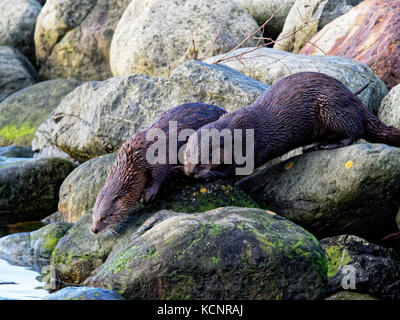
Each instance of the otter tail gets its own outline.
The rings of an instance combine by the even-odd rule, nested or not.
[[[364,122],[365,130],[364,137],[367,141],[371,142],[382,143],[397,147],[400,147],[400,129],[392,126],[387,126],[368,110],[364,113]]]

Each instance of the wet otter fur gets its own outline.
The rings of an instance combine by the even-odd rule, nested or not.
[[[220,133],[224,128],[232,131],[236,129],[254,129],[254,167],[257,167],[276,157],[283,155],[293,149],[318,142],[316,149],[331,149],[349,145],[361,138],[370,142],[383,143],[396,147],[400,147],[400,129],[383,124],[377,117],[366,108],[358,97],[339,81],[325,74],[313,72],[300,72],[281,79],[276,82],[270,87],[252,104],[224,115],[216,121],[208,124],[198,130],[189,139],[185,152],[185,173],[196,178],[210,179],[233,174],[237,163],[223,164],[223,155],[221,161],[214,164],[205,164],[200,163],[200,157],[205,151],[212,155],[213,146],[209,144],[209,150],[200,150],[201,129],[217,129]],[[190,159],[190,150],[194,150],[196,162]],[[221,146],[220,153],[222,156],[225,141],[221,138]],[[365,87],[356,92],[360,93]]]
[[[95,234],[100,233],[117,224],[134,206],[144,192],[144,201],[148,202],[154,199],[158,193],[161,187],[170,176],[179,166],[178,164],[169,164],[169,147],[168,143],[169,131],[169,121],[177,121],[177,134],[186,129],[196,130],[206,124],[214,121],[227,112],[224,109],[217,106],[200,103],[187,103],[175,107],[164,112],[149,128],[135,134],[126,141],[121,147],[116,160],[113,165],[103,187],[99,192],[92,213],[92,221],[91,232]],[[160,129],[165,133],[167,145],[166,154],[167,160],[167,164],[150,164],[146,159],[146,152],[148,148],[155,141],[148,141],[145,136],[150,129]],[[187,142],[185,141],[177,141],[177,151]],[[183,164],[180,165],[182,171]]]

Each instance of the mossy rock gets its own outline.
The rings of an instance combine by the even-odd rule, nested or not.
[[[327,266],[324,254],[316,238],[293,223],[271,212],[259,209],[225,207],[201,213],[189,214],[164,211],[158,213],[158,218],[144,223],[142,228],[114,248],[106,262],[92,273],[91,277],[85,281],[85,285],[98,286],[118,292],[127,299],[318,299],[324,297],[325,291]]]
[[[26,146],[30,146],[35,134],[36,130],[39,126],[57,106],[65,95],[69,93],[78,86],[81,82],[75,80],[61,79],[47,81],[41,82],[18,91],[9,96],[0,103],[0,146],[6,146],[14,144]]]
[[[91,223],[91,209],[83,213],[73,209],[87,207],[89,203],[94,203],[100,185],[96,186],[92,183],[98,178],[88,176],[88,170],[81,170],[82,180],[77,175],[67,179],[61,190],[69,190],[68,197],[72,197],[74,201],[64,198],[59,202],[66,203],[74,203],[74,207],[68,207],[72,212],[78,212],[81,216],[65,237],[61,240],[53,254],[52,267],[57,278],[65,282],[80,283],[88,277],[94,269],[98,267],[104,262],[115,245],[136,231],[141,225],[145,221],[155,213],[163,209],[169,209],[178,212],[202,212],[212,209],[225,206],[250,207],[259,207],[256,203],[239,189],[233,186],[234,180],[219,180],[211,182],[201,182],[183,177],[170,184],[166,185],[155,201],[145,206],[140,202],[116,228],[118,235],[110,238],[105,235],[98,236],[91,234],[89,230]],[[98,173],[93,158],[93,164],[84,167],[92,169]],[[70,181],[76,181],[82,188],[74,188]],[[112,157],[101,161],[97,159],[98,163],[107,163]],[[68,211],[61,216],[67,217],[72,215]],[[60,192],[60,196],[64,197],[67,193]],[[97,190],[95,194],[94,187]]]
[[[70,172],[74,169],[76,165],[64,159],[51,158],[45,159],[33,159],[24,161],[12,166],[7,166],[0,169],[0,211],[4,212],[1,217],[9,223],[13,223],[21,221],[26,221],[39,220],[56,211],[57,211],[58,193],[61,183]]]
[[[61,237],[63,237],[72,224],[60,222],[60,223],[51,224],[43,227],[35,231],[13,234],[0,238],[0,253],[12,259],[26,261],[24,262],[45,261],[49,261],[52,252]]]
[[[388,234],[397,231],[395,217],[399,209],[400,201],[400,149],[383,144],[362,143],[331,150],[311,152],[286,160],[257,172],[252,175],[241,180],[238,184],[241,189],[248,194],[261,206],[277,212],[283,216],[300,225],[319,238],[345,234],[353,234],[364,238],[370,241],[378,241]]]
[[[320,242],[325,252],[328,269],[328,292],[332,293],[340,291],[344,289],[350,289],[359,293],[367,294],[381,299],[385,296],[390,296],[398,294],[396,283],[400,276],[400,258],[393,249],[389,249],[379,245],[371,243],[361,238],[351,235],[343,235],[322,239]],[[344,288],[342,282],[349,284],[350,277],[345,278],[345,276],[350,276],[349,271],[354,270],[354,287]]]

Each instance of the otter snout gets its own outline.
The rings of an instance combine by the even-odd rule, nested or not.
[[[91,233],[94,234],[98,234],[104,231],[107,227],[107,225],[100,219],[93,221],[91,227],[89,228]]]

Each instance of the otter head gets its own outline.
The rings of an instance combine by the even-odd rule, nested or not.
[[[196,178],[203,179],[215,178],[221,174],[215,170],[224,163],[224,141],[220,131],[215,129],[209,130],[209,125],[206,125],[191,135],[188,140],[184,153],[184,171],[186,175]]]
[[[113,165],[104,185],[98,194],[93,208],[92,217],[92,224],[89,230],[94,234],[99,234],[111,228],[120,222],[134,206],[141,197],[147,182],[147,174],[141,154],[138,150],[140,144],[137,144],[132,138],[123,144],[116,160]]]

